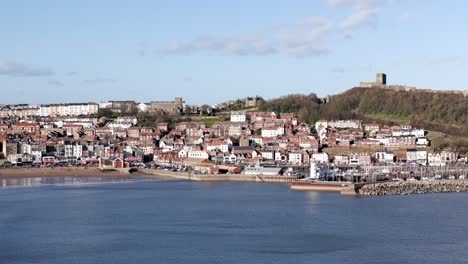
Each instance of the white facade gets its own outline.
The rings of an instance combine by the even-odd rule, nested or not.
[[[87,103],[83,104],[71,104],[49,105],[41,105],[38,112],[40,116],[70,116],[87,115],[96,114],[99,108],[98,104],[92,103]]]
[[[134,125],[136,125],[138,121],[138,119],[136,117],[132,116],[126,116],[122,117],[119,117],[115,119],[115,122],[118,123],[130,123]]]
[[[144,111],[148,110],[149,106],[150,105],[143,103],[141,103],[137,105],[138,110],[140,111]]]
[[[357,120],[339,120],[335,121],[332,121],[328,122],[328,126],[332,127],[333,128],[339,128],[343,129],[348,128],[353,128],[357,129],[361,128],[361,121]]]
[[[187,157],[190,158],[191,158],[208,159],[209,157],[208,153],[205,151],[190,151],[187,153]]]
[[[178,157],[181,158],[186,158],[187,156],[187,151],[183,149],[178,152]]]
[[[231,114],[230,121],[233,122],[246,122],[247,118],[247,116],[245,112],[231,112]]]
[[[405,136],[425,137],[425,130],[423,129],[419,129],[413,128],[415,129],[409,129],[393,130],[392,132],[392,136],[396,137]]]
[[[279,127],[262,128],[261,131],[261,136],[264,137],[275,137],[284,135],[284,127],[282,126],[277,126]]]
[[[81,158],[83,155],[83,146],[81,145],[73,145],[73,156],[77,158]]]
[[[221,144],[219,145],[208,145],[207,147],[207,151],[211,151],[218,150],[222,152],[228,152],[229,150],[229,145],[227,144]]]
[[[446,162],[445,162],[440,154],[441,153],[429,153],[428,156],[428,165],[431,166],[445,166],[446,164]]]
[[[109,123],[105,125],[108,126],[106,127],[112,128],[114,134],[114,130],[123,129],[127,129],[133,126],[131,123]]]
[[[311,161],[315,162],[316,163],[328,163],[329,161],[329,157],[327,153],[314,153],[313,155],[312,153]]]
[[[103,102],[99,103],[99,108],[110,108],[112,106],[112,102]]]
[[[318,131],[320,127],[322,127],[326,129],[328,126],[328,121],[326,120],[320,120],[316,122],[315,125],[315,129]]]
[[[19,154],[32,154],[32,148],[30,144],[21,143],[20,145]]]
[[[336,164],[345,165],[349,163],[348,156],[344,155],[336,155],[334,158],[334,163]]]
[[[301,164],[302,162],[302,153],[289,153],[288,156],[288,163],[295,164]]]
[[[42,159],[42,152],[40,151],[32,151],[31,154],[34,161],[41,161]]]
[[[66,157],[70,157],[81,158],[82,156],[83,149],[82,145],[78,145],[79,144],[75,145],[64,145],[64,156]]]
[[[317,179],[319,176],[320,175],[319,170],[317,167],[317,165],[313,162],[311,162],[310,165],[310,178],[313,179]]]
[[[383,151],[379,151],[375,153],[376,159],[380,162],[393,162],[394,160],[394,154],[390,152]]]
[[[417,149],[419,150],[408,150],[407,153],[407,161],[410,162],[416,162],[422,164],[426,164],[428,155],[426,150],[421,150]]]
[[[424,137],[421,137],[416,139],[416,144],[419,145],[427,146],[429,143],[428,139]]]
[[[261,151],[261,156],[264,158],[262,159],[269,160],[273,160],[274,158],[274,151],[270,151],[266,150],[268,151]]]

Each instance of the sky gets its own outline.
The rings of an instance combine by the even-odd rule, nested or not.
[[[179,95],[189,104],[213,104],[233,99],[259,95],[266,99],[297,93],[323,96],[336,94],[358,85],[360,81],[374,81],[376,72],[386,72],[388,84],[397,84],[442,90],[466,90],[468,86],[468,30],[467,1],[460,0],[258,0],[217,1],[213,0],[182,1],[142,0],[127,1],[109,0],[54,1],[0,0],[0,104],[34,103],[99,102],[110,100],[134,100],[138,102],[147,102],[155,100],[171,100]]]

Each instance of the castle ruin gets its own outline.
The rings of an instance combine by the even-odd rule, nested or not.
[[[413,86],[401,85],[388,85],[387,82],[387,75],[384,73],[377,73],[376,76],[376,81],[374,82],[361,82],[359,86],[359,87],[364,88],[391,89],[389,90],[400,91],[415,92],[417,91],[435,93],[453,93],[460,94],[464,96],[468,96],[468,91],[464,90],[443,90],[421,89],[417,89],[417,88]]]

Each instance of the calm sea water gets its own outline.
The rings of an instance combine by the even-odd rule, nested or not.
[[[0,263],[185,263],[411,263],[468,263],[468,194],[463,193],[410,196],[394,196],[365,198],[343,197],[333,193],[299,192],[290,191],[287,185],[244,183],[219,183],[215,184],[177,181],[136,181],[99,184],[64,184],[25,188],[0,188]]]

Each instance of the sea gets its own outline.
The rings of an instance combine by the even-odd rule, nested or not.
[[[403,196],[363,197],[343,197],[336,193],[291,191],[286,184],[224,182],[216,183],[185,181],[155,180],[143,178],[122,179],[56,177],[52,178],[27,178],[15,181],[0,180],[0,263],[45,263],[50,264],[97,263],[101,264],[156,263],[180,264],[193,263],[266,263],[270,264],[281,263],[357,263],[468,263],[468,193],[452,193]]]

